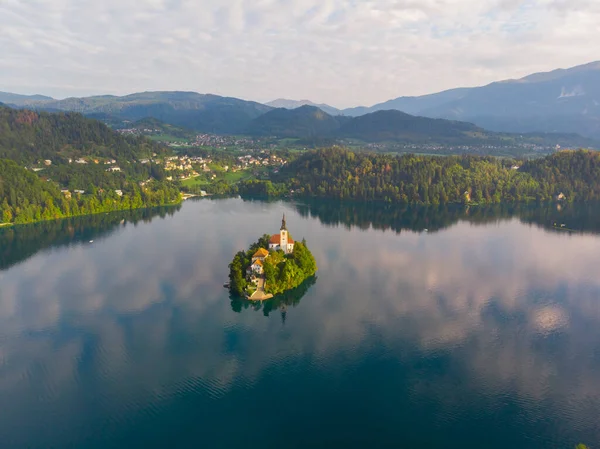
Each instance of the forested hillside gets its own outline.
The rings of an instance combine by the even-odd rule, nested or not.
[[[167,183],[153,182],[150,187],[142,189],[135,184],[131,184],[119,195],[115,191],[94,188],[90,191],[79,194],[64,194],[54,182],[43,181],[37,175],[18,165],[13,161],[0,159],[0,220],[4,223],[26,223],[57,218],[144,207],[168,204],[179,200],[180,196],[178,189],[174,186]]]
[[[25,165],[47,159],[57,162],[89,155],[125,160],[132,160],[167,151],[164,147],[140,137],[124,137],[113,131],[102,123],[75,113],[51,113],[12,109],[0,106],[0,158],[12,159]]]
[[[39,109],[54,111],[72,111],[92,116],[135,121],[149,117],[157,119],[170,124],[203,132],[230,134],[237,134],[243,132],[251,120],[272,109],[268,106],[258,103],[229,97],[191,92],[171,91],[173,92],[142,92],[119,97],[107,95],[79,98],[70,98],[62,100],[41,101],[31,105]]]
[[[339,147],[307,153],[283,169],[273,181],[285,184],[297,194],[345,199],[366,200],[378,200],[390,202],[433,204],[448,203],[489,203],[507,201],[551,200],[562,193],[567,201],[600,199],[600,153],[591,151],[564,151],[542,158],[524,162],[477,156],[453,156],[445,157],[408,155],[396,156],[367,153],[354,153]]]
[[[103,124],[74,113],[44,113],[0,107],[0,223],[25,223],[62,217],[169,204],[180,200],[179,189],[173,184],[165,181],[164,169],[157,165],[136,163],[141,158],[171,151],[167,148],[140,137],[123,137]],[[84,163],[76,163],[77,158],[86,157]],[[106,167],[116,167],[112,171]],[[35,172],[28,169],[35,168]]]

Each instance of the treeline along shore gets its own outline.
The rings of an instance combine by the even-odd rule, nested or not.
[[[559,151],[547,156],[530,160],[468,155],[451,156],[403,155],[353,151],[340,146],[285,154],[285,158],[267,150],[254,150],[262,157],[227,155],[226,159],[217,149],[193,167],[197,171],[210,174],[205,183],[190,187],[183,179],[191,163],[181,161],[181,153],[175,154],[173,149],[142,136],[121,135],[100,122],[74,113],[49,113],[0,107],[0,226],[27,223],[66,217],[175,204],[182,200],[181,192],[280,198],[291,196],[423,205],[561,201],[570,202],[600,200],[600,152],[586,150]],[[260,164],[238,169],[232,165],[245,157]]]
[[[241,195],[273,196],[292,195],[301,196],[411,204],[444,204],[448,203],[485,204],[505,202],[558,201],[585,201],[600,200],[600,152],[586,150],[560,151],[542,158],[527,160],[505,159],[470,155],[456,156],[386,155],[364,152],[353,152],[343,148],[335,147],[305,153],[266,181],[249,180],[237,186]]]

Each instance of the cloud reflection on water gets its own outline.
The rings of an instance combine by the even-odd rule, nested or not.
[[[465,381],[456,392],[478,390],[491,395],[508,390],[533,400],[570,401],[574,404],[565,420],[585,422],[590,411],[600,412],[599,355],[600,279],[597,272],[600,237],[549,233],[511,219],[479,227],[464,221],[435,234],[324,226],[315,218],[301,218],[290,206],[225,200],[191,203],[170,219],[121,228],[104,241],[41,253],[0,274],[0,399],[22,403],[10,412],[0,412],[0,418],[9,422],[40,401],[52,400],[86,414],[87,403],[78,396],[91,375],[103,401],[103,407],[117,415],[128,412],[121,408],[124,400],[133,408],[143,407],[160,398],[170,398],[194,386],[217,398],[236,386],[251,387],[264,373],[293,358],[308,357],[316,369],[330,372],[359,363],[376,345],[389,357],[401,357],[407,347],[428,354],[450,353]],[[223,286],[230,257],[265,231],[275,232],[284,209],[294,238],[306,237],[319,265],[319,281],[310,289],[299,306],[289,311],[285,327],[277,317],[267,318],[250,310],[234,314]],[[417,383],[412,386],[418,395],[434,394]],[[450,373],[436,388],[443,388],[456,381]],[[41,380],[44,384],[30,392],[32,384]],[[332,362],[340,357],[346,362],[341,366]]]

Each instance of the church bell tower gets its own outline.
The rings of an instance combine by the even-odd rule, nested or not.
[[[285,215],[284,213],[282,220],[282,224],[280,230],[280,246],[283,251],[287,254],[288,252],[288,233],[286,225]]]

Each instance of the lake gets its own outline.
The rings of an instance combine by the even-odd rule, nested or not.
[[[5,448],[352,448],[571,449],[578,443],[600,448],[600,206],[524,206],[415,208],[323,202],[294,203],[203,199],[174,208],[94,216],[0,230],[0,447]],[[224,287],[231,258],[263,234],[278,232],[283,212],[293,239],[305,238],[319,265],[317,278],[285,296],[261,305],[232,298]]]

